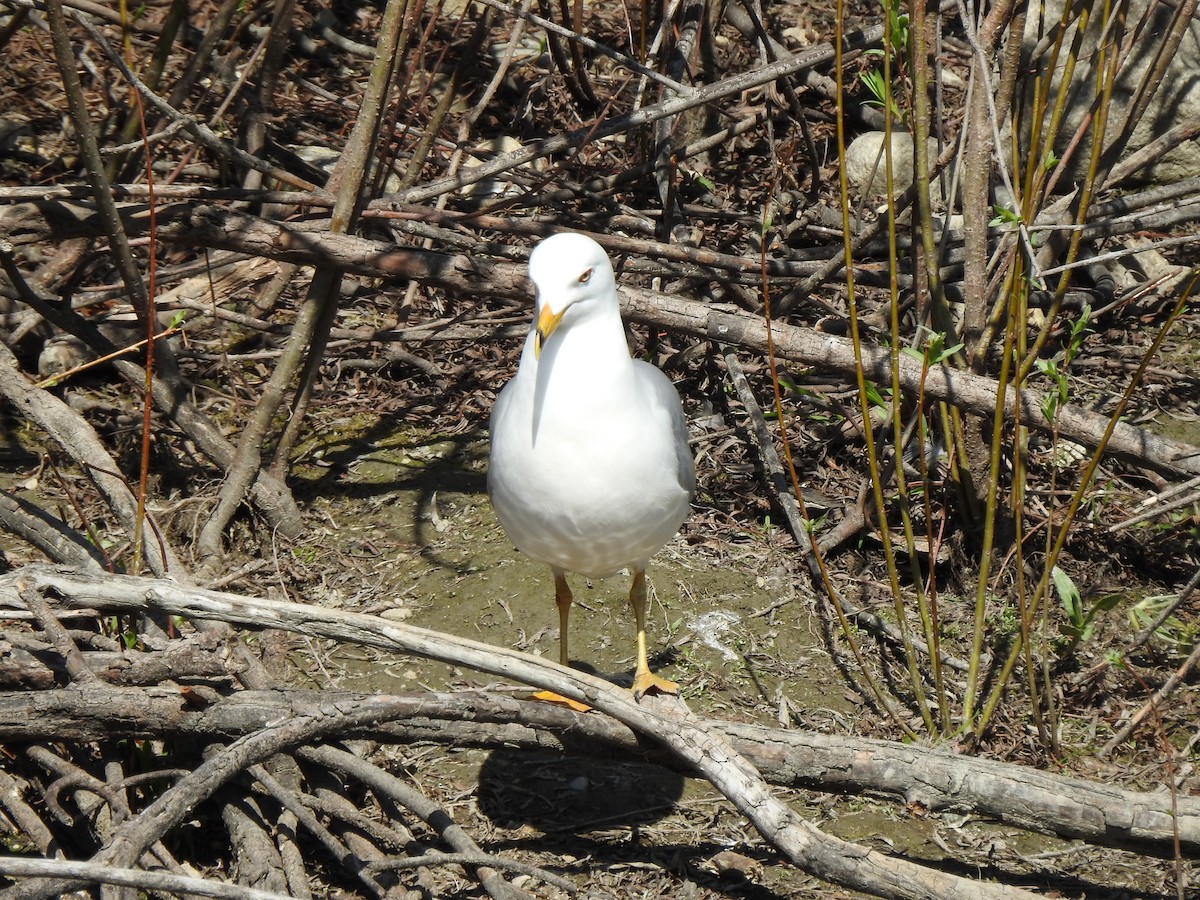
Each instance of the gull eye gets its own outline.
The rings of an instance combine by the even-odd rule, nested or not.
[[[578,279],[578,283],[583,284],[587,283],[590,279],[593,273],[593,268],[588,268],[580,275]]]

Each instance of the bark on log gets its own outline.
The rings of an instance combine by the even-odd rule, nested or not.
[[[154,685],[173,680],[217,677],[237,674],[240,667],[234,663],[230,637],[211,632],[205,632],[170,642],[160,651],[83,651],[80,656],[87,668],[109,684],[123,686]],[[49,646],[40,642],[30,642],[25,646],[0,646],[0,687],[29,687],[45,689],[66,681],[67,673],[62,661]]]

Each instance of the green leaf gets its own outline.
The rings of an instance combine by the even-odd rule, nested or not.
[[[865,386],[865,391],[869,404],[876,407],[881,407],[885,406],[884,400],[877,387],[873,384],[868,382]]]
[[[1067,347],[1064,354],[1064,362],[1069,363],[1074,359],[1082,345],[1090,318],[1092,310],[1089,304],[1085,304],[1080,311],[1079,315],[1072,324],[1071,331]]]
[[[1018,213],[1008,208],[997,205],[992,208],[996,214],[993,219],[989,221],[989,227],[995,227],[1001,225],[1019,225],[1022,220]]]
[[[783,373],[779,373],[778,378],[779,383],[791,393],[812,395],[813,392],[808,391],[800,386],[789,376]]]
[[[1053,585],[1060,602],[1072,625],[1081,629],[1084,623],[1084,617],[1082,609],[1082,597],[1077,587],[1071,578],[1059,566],[1054,566],[1051,573]]]
[[[1055,418],[1058,406],[1057,394],[1048,394],[1041,400],[1040,409],[1045,419],[1049,422],[1053,422]]]

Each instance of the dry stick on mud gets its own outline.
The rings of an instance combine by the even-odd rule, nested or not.
[[[388,889],[377,881],[369,868],[371,861],[365,852],[356,853],[322,823],[306,803],[302,792],[289,789],[272,776],[263,764],[254,764],[247,769],[248,774],[281,806],[285,814],[291,814],[295,823],[303,826],[305,831],[323,845],[332,858],[342,860],[359,859],[350,867],[354,876],[360,879],[371,893],[386,895]],[[282,859],[273,845],[272,850],[279,860],[278,875],[286,880]]]
[[[296,231],[285,226],[214,207],[194,209],[189,223],[179,221],[160,232],[160,239],[244,252],[291,262],[334,261],[346,270],[374,277],[414,279],[453,291],[525,299],[530,291],[523,269],[515,264],[467,255],[400,248],[392,244],[349,236]],[[623,315],[632,320],[763,353],[766,349],[765,327],[760,317],[625,285],[618,288]],[[925,370],[921,362],[901,354],[899,362],[901,388],[982,416],[992,415],[999,386],[995,379],[937,364]],[[1194,447],[1119,421],[1107,445],[1108,454],[1174,476],[1200,473],[1200,455]],[[846,338],[784,323],[773,323],[775,350],[780,358],[853,377],[855,366],[853,344]],[[1020,421],[1033,429],[1056,434],[1092,448],[1098,445],[1108,425],[1107,417],[1069,403],[1060,407],[1053,425],[1042,415],[1038,391],[1022,391],[1018,399],[1006,391],[1005,412],[1012,418],[1020,402]],[[862,347],[861,356],[867,380],[885,384],[891,380],[891,354],[886,348]]]
[[[351,133],[331,176],[329,186],[335,194],[331,216],[331,228],[352,232],[357,226],[368,191],[367,176],[371,173],[377,182],[386,168],[381,162],[372,169],[371,163],[383,134],[390,128],[386,100],[394,86],[398,56],[402,54],[412,24],[409,15],[412,11],[403,0],[389,0],[385,10],[369,81]],[[309,403],[324,362],[324,353],[337,317],[342,272],[325,273],[317,269],[305,300],[318,288],[324,291],[321,310],[289,412],[289,419],[276,444],[270,469],[282,477],[287,470],[292,450],[299,439]],[[482,24],[478,26],[481,35],[487,31]]]
[[[21,592],[21,598],[30,612],[34,615],[43,631],[50,640],[55,650],[64,660],[68,674],[73,682],[84,687],[92,687],[101,684],[100,679],[86,664],[78,647],[50,609],[45,597],[37,590],[31,589]]]
[[[528,10],[529,2],[523,2],[520,8],[494,0],[478,0],[484,5],[530,23],[565,38],[599,54],[609,57],[622,66],[660,84],[678,94],[686,93],[691,89],[640,63],[633,57],[533,13]]]
[[[83,154],[87,163],[95,201],[103,216],[109,238],[115,252],[119,269],[140,322],[145,324],[153,318],[151,301],[129,247],[129,243],[109,187],[87,111],[65,28],[62,4],[57,0],[50,0],[47,9],[57,60]],[[294,178],[288,173],[275,170],[254,157],[228,146],[204,127],[187,119],[189,128],[199,140],[222,155],[232,155],[240,162],[253,168],[263,167],[279,180],[315,192],[320,190],[314,185]],[[87,16],[75,14],[74,18],[101,48],[109,59],[144,97],[159,109],[180,116],[138,79]],[[155,344],[155,362],[165,379],[177,385],[182,379],[168,345],[160,342]],[[258,466],[243,474],[245,483],[241,493],[254,481]]]
[[[28,759],[56,779],[45,790],[46,807],[57,807],[56,794],[69,789],[75,794],[76,805],[92,819],[104,819],[110,827],[112,822],[130,820],[131,814],[124,792],[95,777],[69,760],[41,745],[34,744],[24,748],[23,753]],[[163,867],[182,875],[182,868],[162,842],[156,841],[150,847],[150,864]],[[80,799],[83,794],[96,797],[96,802],[89,803]],[[153,773],[160,777],[170,777],[171,772]],[[60,810],[59,815],[69,823],[70,817]]]
[[[136,842],[146,837],[151,840],[156,853],[163,855],[158,836],[171,826],[172,814],[181,810],[185,812],[203,799],[207,799],[243,767],[230,764],[222,751],[216,758],[224,757],[225,765],[215,776],[211,772],[199,779],[188,775],[186,781],[171,788],[173,804],[165,813],[168,824],[151,825],[140,830],[131,823],[128,827],[133,830],[135,846],[145,846]],[[232,631],[226,622],[198,622],[207,632],[196,637],[206,645],[223,642],[235,652],[227,659],[225,667],[230,675],[236,675],[244,682],[263,689],[271,682],[253,656],[249,658],[242,643],[226,640]],[[520,900],[528,895],[514,889],[493,869],[481,865],[478,869],[478,876],[485,889],[494,900]],[[394,796],[401,797],[406,806],[422,817],[450,821],[448,816],[438,810],[435,805],[409,787],[402,791],[392,790]],[[324,734],[340,735],[346,731],[354,731],[354,725],[348,722],[330,727],[327,719],[332,710],[329,706],[322,704],[300,717],[326,723],[319,726]],[[480,858],[484,855],[478,846],[461,830],[452,830],[442,835],[456,851]],[[384,891],[373,875],[361,866],[355,866],[355,873],[373,893],[381,895]],[[12,896],[42,896],[47,894],[46,885],[13,888]],[[177,688],[164,693],[152,688],[146,699],[153,697],[160,701],[169,696],[168,705],[177,705],[180,698]],[[104,707],[105,717],[112,721],[129,720],[125,717],[126,709]],[[72,671],[88,673],[90,684],[97,680],[85,658],[75,664]],[[269,742],[272,722],[264,722],[261,729],[256,729],[255,736]],[[251,823],[242,817],[232,824],[226,823],[232,832],[236,829],[250,827]],[[357,771],[359,775],[369,775],[373,766],[364,762]],[[126,846],[127,855],[121,858],[125,864],[131,863],[134,850]],[[67,886],[58,884],[49,893],[65,890]],[[21,595],[27,606],[32,596],[27,592]],[[346,859],[345,851],[335,852],[335,858]],[[337,706],[336,710],[351,709],[357,712],[357,707]],[[261,757],[265,759],[276,754],[272,750]],[[341,770],[347,769],[345,763],[332,767]],[[114,862],[110,857],[102,857],[101,861]],[[42,604],[42,617],[49,614]],[[228,817],[231,811],[226,804],[224,811]],[[315,833],[319,839],[323,829],[318,829]],[[129,819],[127,809],[121,820]],[[48,695],[55,695],[61,692],[51,691]],[[375,711],[368,720],[379,715]],[[60,739],[64,736],[59,733],[55,739]],[[160,705],[159,713],[166,712]],[[152,831],[159,826],[163,831]],[[2,896],[10,896],[10,892],[5,892]],[[280,752],[289,748],[285,745]]]
[[[750,432],[767,476],[767,481],[776,501],[783,511],[790,530],[809,561],[811,575],[816,585],[824,584],[824,590],[837,590],[832,584],[825,584],[818,569],[812,561],[813,548],[810,533],[787,478],[783,465],[775,449],[772,435],[762,411],[735,353],[731,349],[724,356],[731,381],[750,419]],[[839,594],[836,601],[846,615],[871,633],[890,641],[897,646],[903,646],[906,639],[894,625],[869,611],[861,609]],[[965,672],[969,664],[955,657],[942,655],[943,664]],[[908,640],[915,649],[929,657],[930,651],[927,643],[919,638],[909,636]]]
[[[798,54],[744,73],[739,73],[708,85],[599,123],[591,123],[570,133],[544,139],[530,146],[501,156],[465,171],[389,197],[394,202],[408,204],[423,203],[442,195],[527,164],[541,157],[569,150],[577,150],[583,141],[594,142],[632,130],[681,113],[689,109],[742,93],[751,89],[817,66],[832,62],[836,55],[830,44],[819,44]],[[878,42],[884,35],[883,25],[868,28],[846,38],[847,53],[861,50]]]
[[[158,841],[181,822],[197,805],[211,798],[223,785],[251,766],[307,743],[337,736],[345,727],[368,722],[380,714],[374,703],[368,702],[348,709],[324,706],[309,716],[297,716],[242,738],[211,756],[195,770],[169,788],[137,816],[115,828],[111,839],[92,861],[100,864],[124,867],[132,865],[148,847]],[[73,889],[73,884],[30,883],[5,890],[4,896],[14,898],[45,896]],[[499,890],[489,892],[495,900],[504,900],[511,894]]]
[[[1200,641],[1198,641],[1185,661],[1177,667],[1150,699],[1135,713],[1127,721],[1100,750],[1100,756],[1109,756],[1119,746],[1125,743],[1136,729],[1147,718],[1160,709],[1167,699],[1174,693],[1196,665],[1200,662]]]
[[[1032,897],[1020,889],[972,880],[934,870],[826,835],[773,796],[757,771],[738,754],[721,735],[676,701],[634,702],[628,692],[598,678],[510,650],[371,617],[190,588],[163,580],[77,575],[34,566],[0,580],[0,595],[27,589],[51,590],[73,602],[99,603],[102,607],[150,609],[191,618],[289,630],[422,656],[531,684],[583,702],[658,740],[720,790],[766,839],[801,869],[831,882],[885,897],[936,898],[971,896],[982,899]],[[313,740],[338,727],[377,718],[380,712],[369,701],[364,707],[329,711],[329,716],[299,717],[235,742],[158,799],[137,820],[127,823],[96,861],[120,865],[136,858],[146,846],[184,818],[193,806],[242,769],[270,755]]]
[[[75,138],[96,205],[103,220],[110,253],[142,330],[151,338],[156,329],[153,299],[144,281],[110,190],[110,182],[91,120],[87,101],[76,69],[77,61],[68,34],[61,0],[46,0],[46,19],[51,35],[55,58],[66,97],[69,116],[75,131]],[[143,401],[143,440],[141,482],[137,493],[130,567],[137,572],[142,570],[145,544],[153,542],[154,536],[143,532],[146,485],[146,468],[149,452],[151,399],[147,396]],[[151,393],[149,387],[156,364],[169,377],[178,377],[177,365],[168,344],[161,342],[152,346],[145,363],[146,395]]]
[[[89,691],[0,692],[0,741],[21,742],[44,740],[49,734],[77,744],[111,738],[162,739],[184,736],[205,741],[236,739],[298,714],[312,715],[320,707],[350,708],[369,698],[381,712],[379,720],[345,732],[340,737],[397,744],[434,743],[452,747],[520,748],[610,759],[641,759],[691,774],[659,747],[608,716],[576,713],[563,707],[518,699],[509,694],[467,691],[389,696],[350,691],[274,690],[237,692],[198,709],[183,702],[179,689],[168,685],[135,688],[103,685]],[[1181,797],[1176,817],[1165,809],[1161,793],[1141,792],[993,760],[950,753],[912,744],[708,720],[705,727],[719,729],[771,784],[825,792],[882,793],[933,811],[965,811],[1037,832],[1168,858],[1173,857],[1176,828],[1184,855],[1200,854],[1200,799]]]
[[[374,792],[385,796],[408,809],[420,818],[457,852],[471,854],[481,857],[485,855],[468,833],[454,822],[439,805],[397,777],[344,750],[331,746],[306,746],[297,751],[301,758],[318,762],[332,771],[340,772],[369,786]],[[496,869],[485,864],[478,869],[479,880],[488,894],[497,900],[521,898],[528,898],[528,894],[505,881]]]
[[[51,34],[55,57],[66,96],[69,113],[91,190],[91,196],[102,218],[114,263],[126,289],[128,298],[140,322],[144,327],[151,318],[151,301],[138,264],[135,259],[114,198],[89,113],[88,105],[77,71],[77,61],[67,33],[62,0],[46,0],[47,21]],[[170,365],[164,351],[163,364]]]
[[[309,835],[323,846],[331,858],[342,861],[351,876],[358,879],[369,894],[378,897],[387,897],[388,885],[381,883],[367,868],[376,852],[375,848],[356,850],[330,831],[304,803],[301,793],[288,790],[269,774],[261,763],[248,766],[246,771],[286,812],[290,812]],[[263,848],[270,857],[270,877],[287,881],[282,859],[276,847],[263,832],[261,839]],[[235,804],[226,802],[223,812],[227,816]],[[234,866],[244,880],[243,867],[236,861]],[[259,857],[265,854],[258,852],[252,856]],[[232,836],[234,829],[226,825]],[[242,856],[251,856],[243,850]],[[252,883],[260,883],[256,878]]]
[[[41,856],[46,858],[63,856],[63,852],[57,840],[35,810],[23,800],[24,788],[10,775],[0,768],[0,807],[24,836],[28,838]]]

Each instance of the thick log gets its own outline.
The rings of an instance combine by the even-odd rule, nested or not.
[[[426,742],[458,747],[514,747],[624,760],[635,758],[678,769],[675,758],[613,718],[487,692],[428,693],[388,696],[352,692],[292,690],[248,691],[220,697],[165,686],[139,689],[106,687],[0,695],[0,741],[38,741],[50,738],[83,742],[115,737],[160,738],[189,736],[206,740],[233,740],[290,717],[315,715],[323,705],[345,708],[370,700],[381,712],[380,720],[356,727],[343,736],[392,743]],[[820,791],[884,793],[933,811],[967,811],[1034,831],[1168,858],[1173,856],[1176,826],[1184,855],[1200,855],[1200,800],[1181,796],[1174,820],[1165,797],[915,745],[707,720],[706,727],[719,730],[773,784]]]

